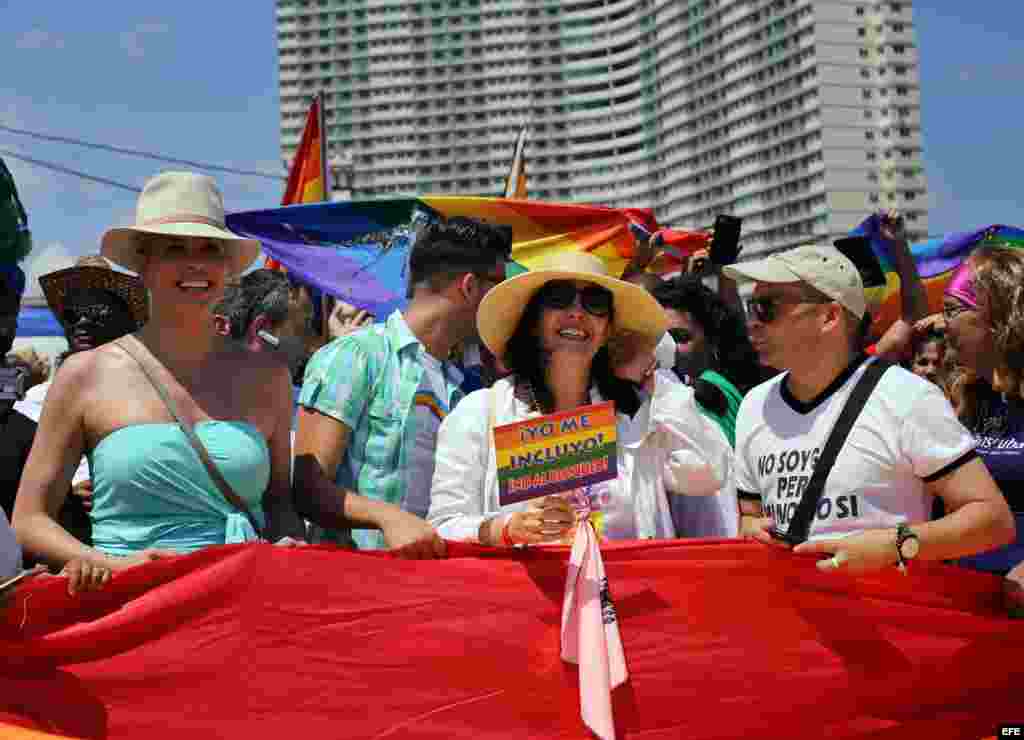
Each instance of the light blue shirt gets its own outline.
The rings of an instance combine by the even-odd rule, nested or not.
[[[335,419],[351,429],[348,447],[335,475],[335,483],[368,498],[402,507],[406,499],[406,472],[409,452],[415,445],[415,398],[425,371],[419,356],[426,350],[409,328],[400,312],[395,310],[384,324],[376,324],[332,341],[317,352],[308,362],[299,404]],[[338,531],[313,527],[313,540],[352,544],[361,549],[382,549],[385,545],[382,533],[376,530]],[[444,363],[444,395],[449,409],[462,397],[462,373],[451,363]]]

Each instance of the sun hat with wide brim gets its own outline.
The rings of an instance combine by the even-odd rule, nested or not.
[[[148,297],[146,289],[138,277],[126,273],[113,270],[105,259],[98,255],[89,255],[79,259],[74,266],[40,276],[39,282],[49,307],[59,322],[63,323],[64,307],[70,294],[80,290],[95,289],[107,291],[120,297],[128,306],[137,329],[142,327],[148,319]]]
[[[613,334],[631,332],[650,338],[653,346],[668,329],[668,319],[660,304],[642,287],[610,276],[604,262],[596,256],[582,252],[561,252],[554,255],[537,269],[526,272],[504,281],[493,288],[484,297],[477,312],[477,326],[482,341],[496,357],[503,357],[507,343],[517,328],[527,304],[536,292],[550,281],[561,280],[583,281],[593,283],[609,290],[613,296]]]
[[[188,172],[165,172],[148,181],[138,199],[134,226],[109,229],[103,236],[101,252],[104,257],[136,273],[141,271],[144,260],[138,249],[138,234],[152,234],[181,237],[211,239],[223,241],[229,262],[229,273],[238,275],[260,255],[259,241],[238,236],[227,229],[222,196],[213,179],[207,176]]]

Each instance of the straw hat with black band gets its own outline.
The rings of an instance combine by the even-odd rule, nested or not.
[[[148,294],[140,279],[133,275],[113,270],[105,259],[99,255],[88,255],[79,259],[74,266],[43,275],[38,279],[49,307],[58,320],[63,323],[64,308],[69,295],[77,291],[88,289],[96,289],[106,291],[120,297],[128,305],[136,329],[142,327],[148,319]]]
[[[559,280],[582,281],[593,283],[610,291],[613,296],[613,333],[636,333],[650,338],[653,346],[662,338],[668,327],[668,321],[663,309],[653,297],[641,287],[609,275],[605,264],[600,258],[585,252],[569,251],[558,253],[535,269],[506,280],[491,289],[482,300],[477,313],[477,326],[482,341],[496,357],[503,358],[508,341],[514,333],[531,298],[548,282]]]
[[[103,256],[133,272],[139,273],[144,265],[144,255],[139,252],[138,237],[141,233],[177,237],[211,239],[223,242],[229,263],[229,274],[237,275],[243,272],[260,254],[260,245],[257,240],[240,237],[227,229],[222,196],[213,179],[207,176],[188,172],[165,172],[148,181],[138,199],[134,226],[110,229],[104,234],[101,251]]]

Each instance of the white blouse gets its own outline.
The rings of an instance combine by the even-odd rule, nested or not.
[[[604,535],[611,539],[667,538],[679,536],[737,536],[739,516],[732,476],[732,449],[717,424],[700,413],[691,389],[679,382],[670,372],[656,371],[654,391],[633,417],[617,413],[617,478],[593,487],[604,517]],[[438,434],[436,458],[428,520],[445,539],[477,542],[482,521],[499,514],[524,510],[528,501],[500,507],[495,452],[490,425],[499,426],[539,416],[514,395],[514,379],[500,379],[489,389],[478,390],[462,400],[441,424]],[[674,524],[668,492],[705,499],[687,499],[686,515],[680,532]],[[604,401],[595,389],[590,392],[593,404]]]

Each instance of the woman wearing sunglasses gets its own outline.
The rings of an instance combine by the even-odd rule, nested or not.
[[[735,443],[735,421],[742,398],[751,388],[769,377],[772,373],[761,367],[748,337],[744,318],[730,307],[695,276],[680,276],[659,286],[653,294],[664,309],[669,321],[669,332],[676,344],[675,374],[684,382],[693,387],[697,403],[703,412],[719,424],[731,444]]]
[[[961,559],[959,564],[978,570],[1012,576],[1007,588],[1012,586],[1015,611],[1024,617],[1024,438],[1024,312],[1022,308],[1024,289],[1024,250],[996,244],[988,244],[977,249],[951,279],[944,296],[944,314],[954,352],[950,394],[959,418],[973,433],[977,441],[976,449],[1002,493],[1015,519],[1017,534],[1015,541],[1004,547]]]
[[[445,420],[440,428],[428,519],[444,538],[499,546],[568,541],[578,520],[599,511],[602,536],[611,539],[664,538],[675,536],[668,493],[719,497],[721,532],[735,534],[738,518],[735,497],[722,492],[731,471],[731,448],[719,428],[699,412],[692,391],[655,367],[654,348],[666,331],[666,316],[654,299],[640,287],[608,276],[603,261],[586,253],[561,253],[541,269],[514,277],[491,290],[480,304],[477,320],[481,340],[513,373],[464,399]],[[570,492],[503,506],[499,502],[493,427],[609,400],[616,404],[617,478]]]

